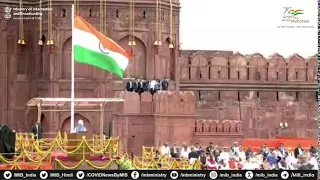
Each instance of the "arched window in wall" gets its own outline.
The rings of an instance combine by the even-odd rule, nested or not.
[[[288,81],[289,75],[288,63],[286,63],[285,68],[286,68],[286,72],[285,77],[286,75],[286,81]]]
[[[146,16],[146,11],[143,11],[143,17],[145,20]]]
[[[227,63],[228,67],[227,72],[228,70],[227,74],[228,72],[227,77],[229,81],[230,79],[230,62]]]
[[[267,64],[266,69],[266,79],[268,82],[269,72],[269,62],[267,62],[266,66]]]
[[[188,75],[189,75],[188,79],[191,79],[191,59],[189,56],[188,63]]]
[[[62,11],[62,17],[66,17],[66,10],[64,8]]]
[[[248,61],[247,63],[247,69],[246,67],[247,73],[247,77],[246,75],[247,79],[248,81],[250,79],[249,75],[250,77],[249,72],[250,74],[250,65]]]
[[[116,18],[119,18],[119,10],[116,10]]]

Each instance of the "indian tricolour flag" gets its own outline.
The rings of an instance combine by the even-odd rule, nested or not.
[[[80,16],[78,15],[74,15],[73,41],[74,51],[74,58],[77,62],[82,63],[88,64],[111,72],[118,75],[121,78],[123,78],[124,72],[129,62],[129,54],[115,42],[111,39],[105,36],[97,30]]]

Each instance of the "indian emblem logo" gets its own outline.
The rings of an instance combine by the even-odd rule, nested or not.
[[[105,49],[101,43],[99,41],[99,48],[101,52],[105,54],[109,54],[110,53],[108,49]]]
[[[4,20],[9,20],[11,17],[11,12],[12,8],[11,8],[8,6],[4,8],[5,12],[4,18],[6,19]]]

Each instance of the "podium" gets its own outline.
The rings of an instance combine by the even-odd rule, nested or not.
[[[80,145],[83,140],[83,136],[87,137],[86,138],[86,142],[87,141],[89,145],[90,143],[90,138],[86,132],[82,133],[73,133],[67,134],[68,140],[67,146],[69,152],[74,150]],[[83,144],[81,148],[79,150],[72,154],[68,154],[68,160],[75,161],[79,161],[83,159],[83,147],[85,147],[85,159],[90,159],[91,152],[89,148],[84,144]]]

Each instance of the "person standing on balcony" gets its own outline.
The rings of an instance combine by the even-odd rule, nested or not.
[[[150,87],[149,89],[152,95],[156,92],[156,88],[157,82],[156,80],[151,80],[150,85],[149,83]]]
[[[135,91],[136,92],[140,94],[143,92],[143,83],[142,79],[138,79],[136,83],[137,85]]]
[[[131,78],[130,78],[128,82],[126,84],[126,90],[132,92],[134,88],[133,82]]]
[[[149,82],[150,81],[146,80],[144,81],[143,82],[143,92],[145,92],[149,91]]]
[[[163,91],[167,91],[168,90],[169,82],[165,79],[161,82],[161,86]]]

